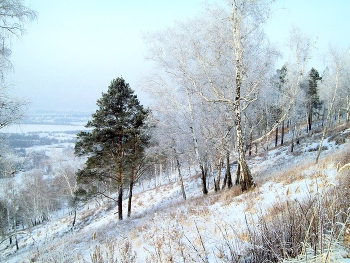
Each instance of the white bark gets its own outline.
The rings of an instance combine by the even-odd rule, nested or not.
[[[346,53],[344,54],[340,54],[339,51],[334,50],[334,48],[331,48],[330,53],[334,71],[334,77],[333,90],[333,94],[328,107],[328,112],[325,125],[322,134],[322,138],[321,138],[316,158],[316,163],[318,163],[320,155],[322,150],[323,142],[325,138],[328,128],[332,112],[333,112],[334,102],[336,98],[340,83],[340,80],[343,69],[344,70],[343,66],[343,62],[345,62],[341,59],[345,57]]]

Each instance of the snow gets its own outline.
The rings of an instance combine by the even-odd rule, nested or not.
[[[203,197],[200,190],[200,178],[193,174],[188,174],[188,169],[183,171],[185,188],[188,200],[183,200],[179,182],[163,178],[160,185],[156,185],[155,178],[135,186],[131,217],[118,222],[115,204],[109,200],[93,201],[79,208],[76,226],[71,230],[73,215],[65,212],[40,225],[27,230],[27,234],[20,235],[19,244],[21,249],[16,252],[14,247],[7,247],[7,242],[0,244],[1,255],[0,260],[10,263],[21,262],[29,262],[40,254],[43,262],[48,262],[52,258],[60,262],[89,262],[96,246],[107,249],[107,244],[116,243],[120,248],[129,244],[137,254],[137,262],[154,262],[157,255],[157,249],[180,251],[181,245],[185,243],[193,258],[199,257],[194,249],[190,250],[191,246],[195,245],[197,249],[201,248],[206,250],[206,255],[208,262],[217,262],[218,247],[222,245],[224,232],[232,238],[230,245],[234,246],[237,240],[244,241],[243,232],[246,226],[246,219],[254,223],[259,213],[266,213],[273,204],[287,200],[302,200],[311,194],[317,193],[328,187],[333,187],[337,173],[335,162],[313,164],[317,153],[309,150],[318,148],[319,143],[305,141],[303,145],[295,147],[299,153],[294,155],[288,152],[288,147],[280,147],[249,158],[249,164],[259,186],[254,190],[235,195],[229,190],[224,190],[219,193],[214,193],[212,189],[207,197]],[[328,149],[322,152],[321,159],[331,157],[349,148],[349,142],[339,146],[332,142],[325,141],[324,145]],[[350,259],[344,258],[344,248],[339,245],[332,254],[333,262],[350,262]],[[173,246],[179,246],[170,248],[166,243],[173,239]],[[127,200],[125,200],[123,210],[127,211]],[[289,262],[304,262],[300,259]],[[171,259],[162,258],[163,263]],[[296,177],[287,178],[291,173]],[[205,243],[203,248],[201,242]]]

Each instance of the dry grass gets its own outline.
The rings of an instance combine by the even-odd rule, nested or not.
[[[229,205],[234,201],[236,197],[240,196],[242,194],[241,187],[236,185],[229,189],[225,189],[222,191],[218,193],[218,201],[222,203],[223,206],[225,206]]]
[[[198,216],[203,217],[203,218],[210,215],[210,210],[209,210],[207,202],[211,202],[210,201],[209,197],[205,197],[201,196],[192,199],[188,201],[187,206],[187,210],[189,215]]]
[[[112,239],[105,239],[108,233],[100,232],[97,236],[99,244],[92,248],[90,260],[85,261],[79,253],[74,255],[64,242],[70,247],[83,239],[91,239],[91,237],[72,237],[68,240],[64,238],[53,245],[47,245],[32,255],[33,262],[91,262],[98,263],[135,262],[138,256],[132,246],[144,249],[148,257],[142,262],[208,262],[208,254],[212,255],[216,262],[280,262],[308,256],[311,262],[323,262],[325,255],[329,255],[332,248],[341,245],[344,226],[350,219],[350,169],[339,173],[335,178],[336,186],[332,185],[326,176],[324,170],[340,167],[350,162],[350,149],[324,154],[317,165],[311,160],[306,160],[302,163],[281,171],[274,170],[270,175],[259,177],[258,186],[267,181],[274,182],[269,190],[273,191],[278,182],[284,188],[281,197],[277,196],[274,203],[263,211],[258,207],[262,197],[258,187],[242,194],[239,186],[191,199],[184,201],[173,202],[168,206],[149,210],[134,218],[145,217],[152,218],[153,213],[157,212],[157,217],[149,220],[142,220],[129,232],[127,238],[116,237]],[[215,229],[208,229],[207,220],[217,220],[215,213],[209,208],[219,202],[221,207],[228,206],[232,204],[244,203],[246,216],[245,225],[233,225],[217,221]],[[306,178],[313,180],[308,186],[308,192],[304,200],[294,200],[293,195],[305,190],[301,187],[287,186]],[[78,214],[79,223],[86,225],[99,213],[99,209],[86,210]],[[174,184],[160,186],[159,191],[166,192],[179,185]],[[135,195],[135,202],[140,206],[144,206],[147,200],[141,200],[141,196]],[[215,244],[209,251],[208,244]],[[192,218],[200,218],[201,222],[197,222]],[[44,233],[37,232],[38,237]],[[334,129],[334,134],[340,130]]]

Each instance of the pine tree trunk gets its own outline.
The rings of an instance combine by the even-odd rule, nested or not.
[[[118,171],[117,184],[118,182],[118,197],[117,201],[118,203],[118,216],[119,220],[123,220],[123,210],[122,206],[123,196],[123,173],[122,169],[121,164],[117,163]],[[119,135],[119,143],[118,156],[120,159],[123,155],[123,146],[124,148],[123,139],[123,131],[121,131],[121,133]]]
[[[129,187],[129,191],[128,206],[128,217],[132,216],[131,215],[131,208],[132,196],[132,192],[134,188],[135,169],[133,166],[131,169],[131,175]]]
[[[128,217],[132,216],[131,215],[131,207],[132,195],[132,191],[134,187],[134,182],[132,179],[130,182],[129,189],[129,193],[128,208]]]
[[[309,103],[308,108],[308,131],[311,131],[312,127],[312,103]]]
[[[118,216],[119,220],[123,220],[123,211],[122,207],[123,195],[123,188],[122,183],[120,183],[118,191]]]

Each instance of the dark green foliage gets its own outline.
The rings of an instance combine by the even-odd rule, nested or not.
[[[312,68],[309,73],[308,86],[307,95],[308,101],[313,109],[319,109],[321,104],[320,101],[318,91],[318,81],[322,80],[322,77],[321,77],[316,69]]]
[[[308,85],[306,87],[307,104],[308,120],[308,130],[311,130],[312,126],[313,119],[313,115],[320,109],[322,105],[320,101],[317,87],[318,81],[322,80],[322,78],[319,74],[318,71],[313,68],[312,68],[309,73]]]
[[[92,120],[88,121],[86,127],[93,129],[89,132],[82,132],[78,133],[75,148],[76,156],[88,156],[85,168],[77,172],[77,178],[78,182],[87,192],[104,193],[117,188],[120,193],[124,184],[129,181],[137,162],[143,160],[144,151],[149,144],[150,138],[146,121],[150,111],[142,106],[133,91],[125,81],[121,78],[117,78],[112,81],[108,89],[107,93],[102,93],[102,97],[97,102],[98,109],[92,116]]]

